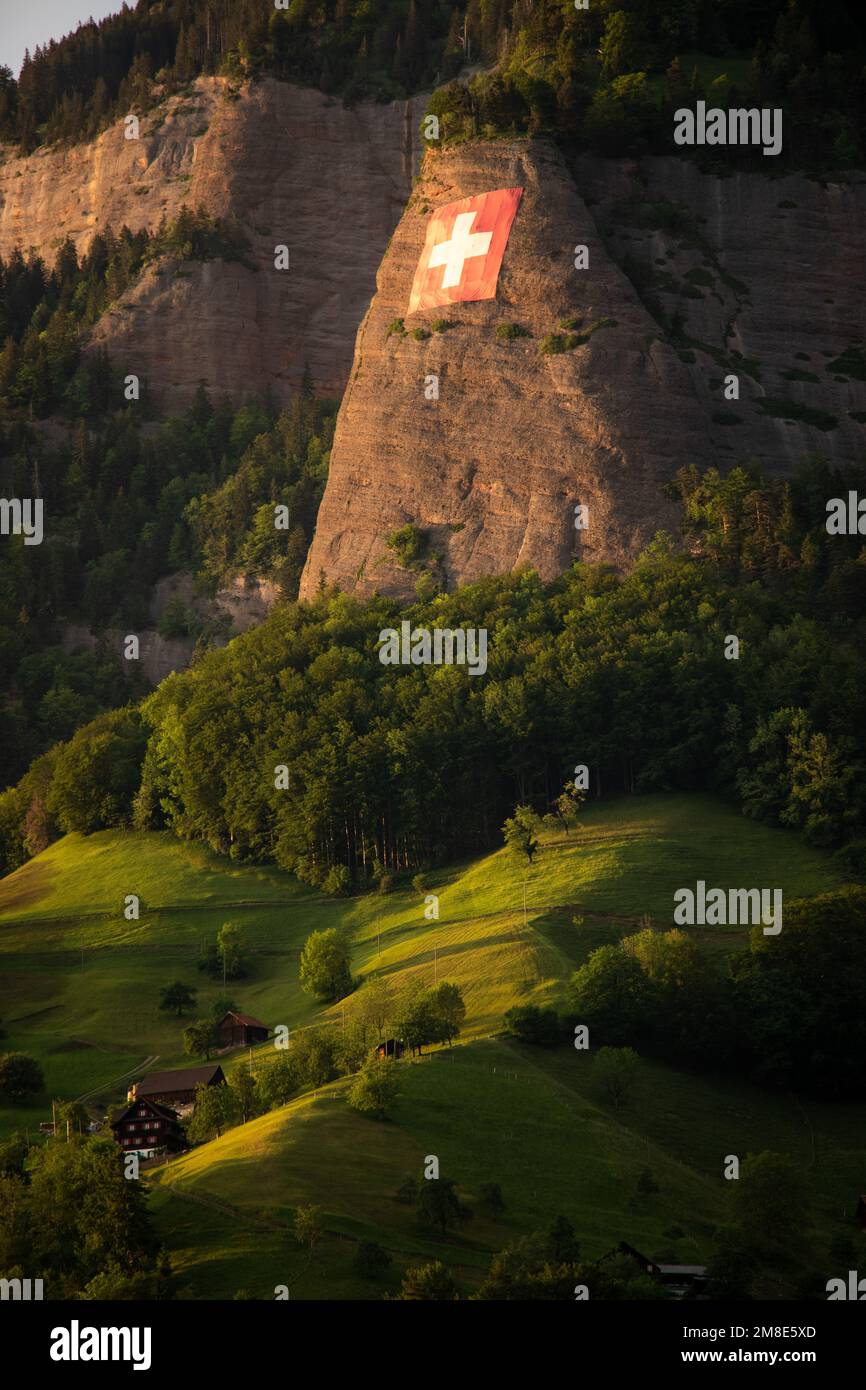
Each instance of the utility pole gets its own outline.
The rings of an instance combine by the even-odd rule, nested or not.
[[[524,923],[524,927],[526,930],[528,926],[527,919],[526,886],[526,881],[524,878],[523,889],[523,905]]]
[[[438,953],[437,948],[434,947],[434,987],[438,987]]]

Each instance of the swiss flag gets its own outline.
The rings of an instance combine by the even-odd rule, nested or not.
[[[523,191],[522,187],[491,191],[440,207],[431,215],[424,248],[416,270],[407,313],[456,302],[495,298],[498,275],[509,234]]]

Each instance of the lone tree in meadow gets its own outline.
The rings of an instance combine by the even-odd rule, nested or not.
[[[324,1233],[321,1207],[311,1204],[297,1207],[294,1224],[294,1234],[298,1243],[307,1247],[311,1261],[316,1247],[323,1237]]]
[[[0,1056],[0,1094],[13,1102],[22,1101],[27,1095],[38,1093],[44,1089],[44,1077],[40,1064],[28,1054],[17,1052],[10,1052]]]
[[[577,816],[586,798],[585,790],[578,788],[572,780],[565,784],[562,792],[555,800],[553,804],[555,817],[561,821],[567,837],[569,819]]]
[[[444,1237],[448,1226],[459,1223],[463,1218],[463,1209],[458,1197],[454,1180],[443,1178],[426,1179],[419,1185],[416,1204],[416,1213],[419,1221],[424,1224],[438,1227]]]
[[[632,1089],[637,1078],[640,1061],[638,1054],[630,1047],[603,1047],[596,1053],[593,1064],[593,1076],[617,1109]]]
[[[502,829],[506,846],[518,857],[525,855],[530,865],[540,845],[536,835],[539,823],[538,817],[531,806],[519,804],[515,809],[513,816],[505,821]]]
[[[184,1051],[187,1055],[204,1057],[207,1061],[217,1044],[216,1031],[213,1022],[206,1020],[194,1020],[183,1032]]]
[[[179,1018],[185,1009],[194,1009],[196,1000],[197,990],[179,981],[176,981],[160,990],[160,1010],[175,1012]]]
[[[397,1070],[394,1061],[370,1056],[354,1080],[348,1092],[348,1104],[357,1111],[369,1114],[378,1119],[384,1119],[388,1109],[394,1102],[399,1092]]]
[[[766,1150],[756,1154],[748,1154],[742,1161],[739,1180],[731,1185],[736,1224],[742,1233],[769,1248],[783,1244],[791,1237],[790,1212],[797,1211],[797,1234],[801,1235],[811,1225],[810,1198],[802,1173],[785,1155]]]
[[[479,1190],[479,1206],[490,1216],[492,1220],[497,1221],[506,1208],[500,1184],[497,1182],[489,1181],[481,1184]]]
[[[210,1086],[200,1085],[196,1087],[194,1113],[186,1129],[189,1139],[195,1143],[204,1142],[215,1136],[219,1138],[224,1131],[232,1127],[237,1121],[237,1097],[227,1084]]]
[[[334,927],[325,930],[313,932],[308,938],[302,950],[300,960],[300,982],[305,991],[322,1001],[329,1002],[340,998],[351,992],[352,980],[349,965],[349,952],[346,944]]]

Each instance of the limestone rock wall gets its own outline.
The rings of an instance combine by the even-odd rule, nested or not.
[[[576,556],[626,566],[659,528],[677,531],[677,513],[661,490],[682,465],[726,466],[755,457],[771,474],[789,474],[804,454],[821,452],[836,461],[854,460],[862,450],[866,402],[862,367],[844,371],[835,359],[863,341],[866,228],[862,176],[840,185],[750,175],[720,180],[681,160],[609,161],[583,157],[571,168],[544,142],[479,141],[430,154],[378,274],[376,295],[359,330],[351,379],[339,415],[329,478],[300,592],[309,598],[322,576],[348,590],[412,596],[418,575],[396,563],[386,537],[409,521],[426,532],[449,586],[528,565],[549,579]],[[492,188],[525,186],[500,273],[497,298],[405,318],[406,336],[387,331],[405,312],[431,209]],[[543,356],[538,343],[568,318],[589,329],[601,319],[614,320],[572,351]],[[430,329],[437,314],[454,320],[454,327],[417,340],[412,329]],[[533,336],[500,342],[496,327],[517,322]],[[576,503],[589,507],[589,529],[577,533],[572,522]],[[589,247],[589,269],[575,270],[572,252],[579,243]],[[429,374],[439,377],[439,400],[425,400],[424,383]],[[724,400],[725,377],[738,376],[740,400]]]
[[[187,404],[200,381],[237,399],[270,386],[278,401],[285,401],[301,379],[307,361],[319,392],[339,395],[347,379],[356,329],[373,293],[376,270],[404,206],[419,157],[418,127],[425,99],[348,108],[335,98],[268,79],[246,86],[234,97],[225,78],[200,78],[186,97],[175,97],[142,118],[139,141],[126,140],[121,122],[90,143],[0,162],[0,254],[31,245],[49,257],[67,233],[85,250],[95,230],[106,225],[155,228],[162,216],[173,217],[184,202],[217,215],[238,217],[250,242],[248,264],[221,261],[153,267],[97,324],[91,342],[107,347],[120,364],[144,378],[156,410],[171,410]],[[289,247],[290,269],[274,270],[274,246]]]

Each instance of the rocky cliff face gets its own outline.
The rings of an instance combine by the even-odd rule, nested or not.
[[[212,634],[212,645],[222,645],[236,635],[262,622],[279,596],[276,586],[265,580],[238,577],[217,592],[211,600],[198,595],[192,574],[181,572],[156,582],[151,600],[148,625],[130,630],[139,638],[139,658],[143,672],[150,683],[155,686],[171,672],[184,670],[190,663],[196,643],[195,637],[162,637],[158,624],[171,600],[180,598],[198,621],[199,627],[208,627]],[[97,634],[81,624],[68,623],[62,630],[61,641],[63,648],[71,652],[82,649],[94,652],[101,644],[120,660],[129,629],[109,628]]]
[[[121,364],[142,377],[158,410],[184,406],[202,379],[214,391],[239,397],[271,387],[277,400],[285,400],[309,364],[319,392],[339,395],[347,379],[355,332],[373,291],[376,269],[407,198],[418,157],[418,125],[425,100],[350,108],[317,92],[265,79],[233,96],[225,79],[207,78],[142,118],[139,141],[126,140],[120,123],[91,143],[0,163],[0,254],[31,245],[48,256],[67,234],[84,250],[95,230],[106,225],[154,228],[163,215],[173,217],[184,202],[240,221],[250,241],[249,264],[215,262],[152,269],[96,325],[92,343],[105,345]],[[274,247],[289,247],[290,269],[274,270]]]
[[[570,168],[546,142],[479,141],[429,154],[408,205],[424,100],[350,109],[319,93],[267,80],[233,94],[225,80],[208,77],[142,119],[140,141],[126,141],[119,125],[88,145],[0,162],[0,253],[31,244],[47,255],[67,233],[83,248],[104,224],[153,227],[185,202],[240,221],[250,239],[249,261],[155,266],[97,325],[91,338],[145,380],[157,409],[181,408],[201,382],[236,399],[269,386],[281,401],[298,385],[307,360],[319,391],[344,394],[324,501],[301,589],[309,597],[322,575],[348,589],[411,595],[417,579],[385,544],[389,534],[410,522],[423,531],[449,585],[526,564],[552,577],[576,556],[626,565],[659,527],[677,524],[661,488],[684,463],[725,465],[755,457],[770,473],[785,474],[809,451],[843,462],[861,457],[866,410],[863,327],[866,304],[866,179],[839,182],[747,175],[718,179],[677,158],[611,162],[582,156]],[[434,332],[435,312],[407,318],[407,334],[387,331],[405,312],[431,209],[464,196],[516,185],[526,188],[507,246],[496,299],[438,312],[452,327]],[[578,345],[546,356],[538,345],[563,322],[577,323]],[[496,329],[515,322],[531,336],[502,340]],[[289,247],[290,269],[273,268],[277,244]],[[578,243],[589,247],[588,269],[573,266]],[[574,529],[576,505],[588,508],[588,529]],[[726,399],[725,382],[737,377],[737,399]]]
[[[480,141],[428,155],[418,184],[380,268],[376,295],[359,330],[351,379],[341,406],[327,487],[302,583],[301,597],[310,597],[322,576],[348,590],[412,595],[418,574],[398,564],[385,539],[408,522],[424,531],[449,586],[526,565],[552,578],[575,557],[626,565],[659,527],[675,528],[676,514],[661,488],[683,464],[722,465],[755,457],[777,474],[789,471],[804,453],[822,451],[837,460],[856,458],[864,431],[850,411],[864,411],[866,395],[856,352],[863,324],[863,183],[825,187],[802,178],[774,180],[754,175],[720,181],[674,159],[637,163],[582,160],[570,171],[556,151],[542,142]],[[407,317],[405,336],[388,328],[404,314],[431,209],[484,191],[518,185],[526,188],[505,253],[496,299]],[[584,340],[566,352],[544,355],[539,343],[567,319]],[[513,322],[532,334],[503,342],[495,329]],[[574,247],[589,247],[589,268],[574,269]],[[725,377],[738,378],[739,400],[725,400]],[[577,504],[588,507],[588,529],[573,526]],[[431,376],[438,379],[439,399],[424,395]],[[444,332],[432,329],[437,315],[453,322]]]

